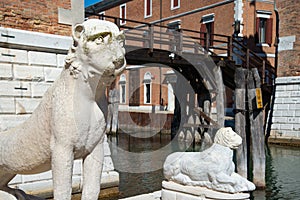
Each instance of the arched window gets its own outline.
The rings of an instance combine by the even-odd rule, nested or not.
[[[120,89],[120,103],[126,103],[126,75],[124,74],[123,73],[120,77],[119,83]]]
[[[144,81],[143,79],[144,87],[144,103],[146,104],[150,104],[151,102],[151,95],[152,93],[151,88],[152,90],[151,86],[151,82],[152,76],[150,72],[146,72],[144,75]]]

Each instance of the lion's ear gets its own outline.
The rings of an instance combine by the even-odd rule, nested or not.
[[[81,35],[81,34],[84,30],[84,28],[82,24],[77,24],[73,29],[72,36],[73,34],[73,38],[77,43],[79,39]]]

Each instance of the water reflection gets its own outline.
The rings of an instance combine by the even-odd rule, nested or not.
[[[163,177],[162,166],[165,159],[168,154],[175,151],[199,151],[199,145],[180,143],[174,142],[170,143],[171,137],[167,135],[156,134],[148,138],[140,138],[132,136],[133,135],[123,133],[116,137],[110,138],[110,143],[112,151],[112,156],[116,169],[118,169],[120,174],[120,183],[119,187],[120,193],[120,198],[122,198],[155,191],[160,190]],[[266,176],[266,190],[260,191],[254,191],[252,199],[259,200],[295,200],[300,199],[300,175],[299,171],[300,167],[300,148],[285,147],[279,146],[269,146],[266,150],[267,157]],[[167,149],[168,152],[158,151],[163,148]],[[139,156],[131,156],[130,152],[134,153]],[[152,152],[157,152],[153,154]]]
[[[291,147],[275,146],[273,145],[266,148],[266,156],[267,160],[266,173],[266,191],[258,191],[254,192],[254,199],[265,200],[295,200],[300,199],[300,175],[299,171],[300,167],[300,148]]]

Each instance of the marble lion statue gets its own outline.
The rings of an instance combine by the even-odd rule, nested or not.
[[[0,190],[4,191],[13,195],[19,200],[39,199],[25,194],[23,191],[7,187],[10,180],[17,174],[33,174],[43,172],[52,169],[54,200],[71,200],[73,159],[83,158],[82,200],[94,200],[98,199],[104,154],[103,145],[103,139],[105,135],[105,115],[106,105],[105,89],[125,68],[125,50],[123,46],[125,37],[115,24],[103,20],[90,19],[74,27],[72,35],[74,40],[67,56],[64,69],[59,77],[44,95],[39,105],[28,120],[16,127],[0,133]]]
[[[215,136],[213,145],[202,152],[175,152],[167,157],[163,167],[164,169],[164,175],[167,180],[176,182],[180,184],[194,186],[201,186],[218,191],[230,193],[235,193],[255,190],[255,185],[251,182],[234,172],[235,166],[232,160],[233,156],[233,152],[232,149],[235,149],[242,144],[242,138],[229,127],[225,127],[218,130]]]

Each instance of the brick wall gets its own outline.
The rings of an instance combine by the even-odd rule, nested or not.
[[[300,22],[299,24],[300,16],[300,7],[298,6],[299,2],[295,0],[288,1],[277,1],[277,4],[279,16],[279,32],[280,40],[278,50],[279,50],[278,59],[278,78],[276,78],[276,87],[274,104],[270,138],[269,137],[269,142],[295,144],[299,145],[300,133],[299,135],[300,127],[300,84],[300,32]]]
[[[58,8],[71,9],[71,0],[60,0],[42,1],[28,0],[24,1],[14,0],[10,0],[8,1],[0,1],[0,26],[9,28],[13,28],[32,31],[61,35],[65,35],[69,36],[71,31],[71,26],[58,23]]]
[[[126,3],[126,8],[127,10],[125,18],[145,22],[151,22],[168,17],[175,15],[180,14],[194,10],[194,9],[203,8],[212,4],[217,3],[224,2],[221,0],[201,1],[188,1],[190,2],[181,1],[180,8],[171,10],[171,0],[162,1],[162,5],[160,5],[160,0],[152,0],[152,16],[144,18],[144,1],[140,1],[134,0]],[[198,12],[178,18],[171,19],[166,21],[161,24],[166,25],[170,22],[180,19],[181,21],[181,28],[195,30],[200,32],[201,18],[204,15],[214,13],[215,15],[215,33],[232,35],[233,31],[232,24],[234,21],[234,6],[233,2],[228,4],[209,9],[204,9],[204,11]],[[105,12],[106,15],[110,15],[120,17],[120,10],[119,6],[106,11]]]
[[[299,68],[300,64],[300,22],[299,24],[300,16],[300,12],[299,1],[295,0],[290,0],[288,1],[277,1],[277,5],[280,19],[279,30],[280,41],[279,46],[280,46],[279,51],[278,59],[279,63],[278,68],[278,77],[287,76],[300,76],[300,70]]]

